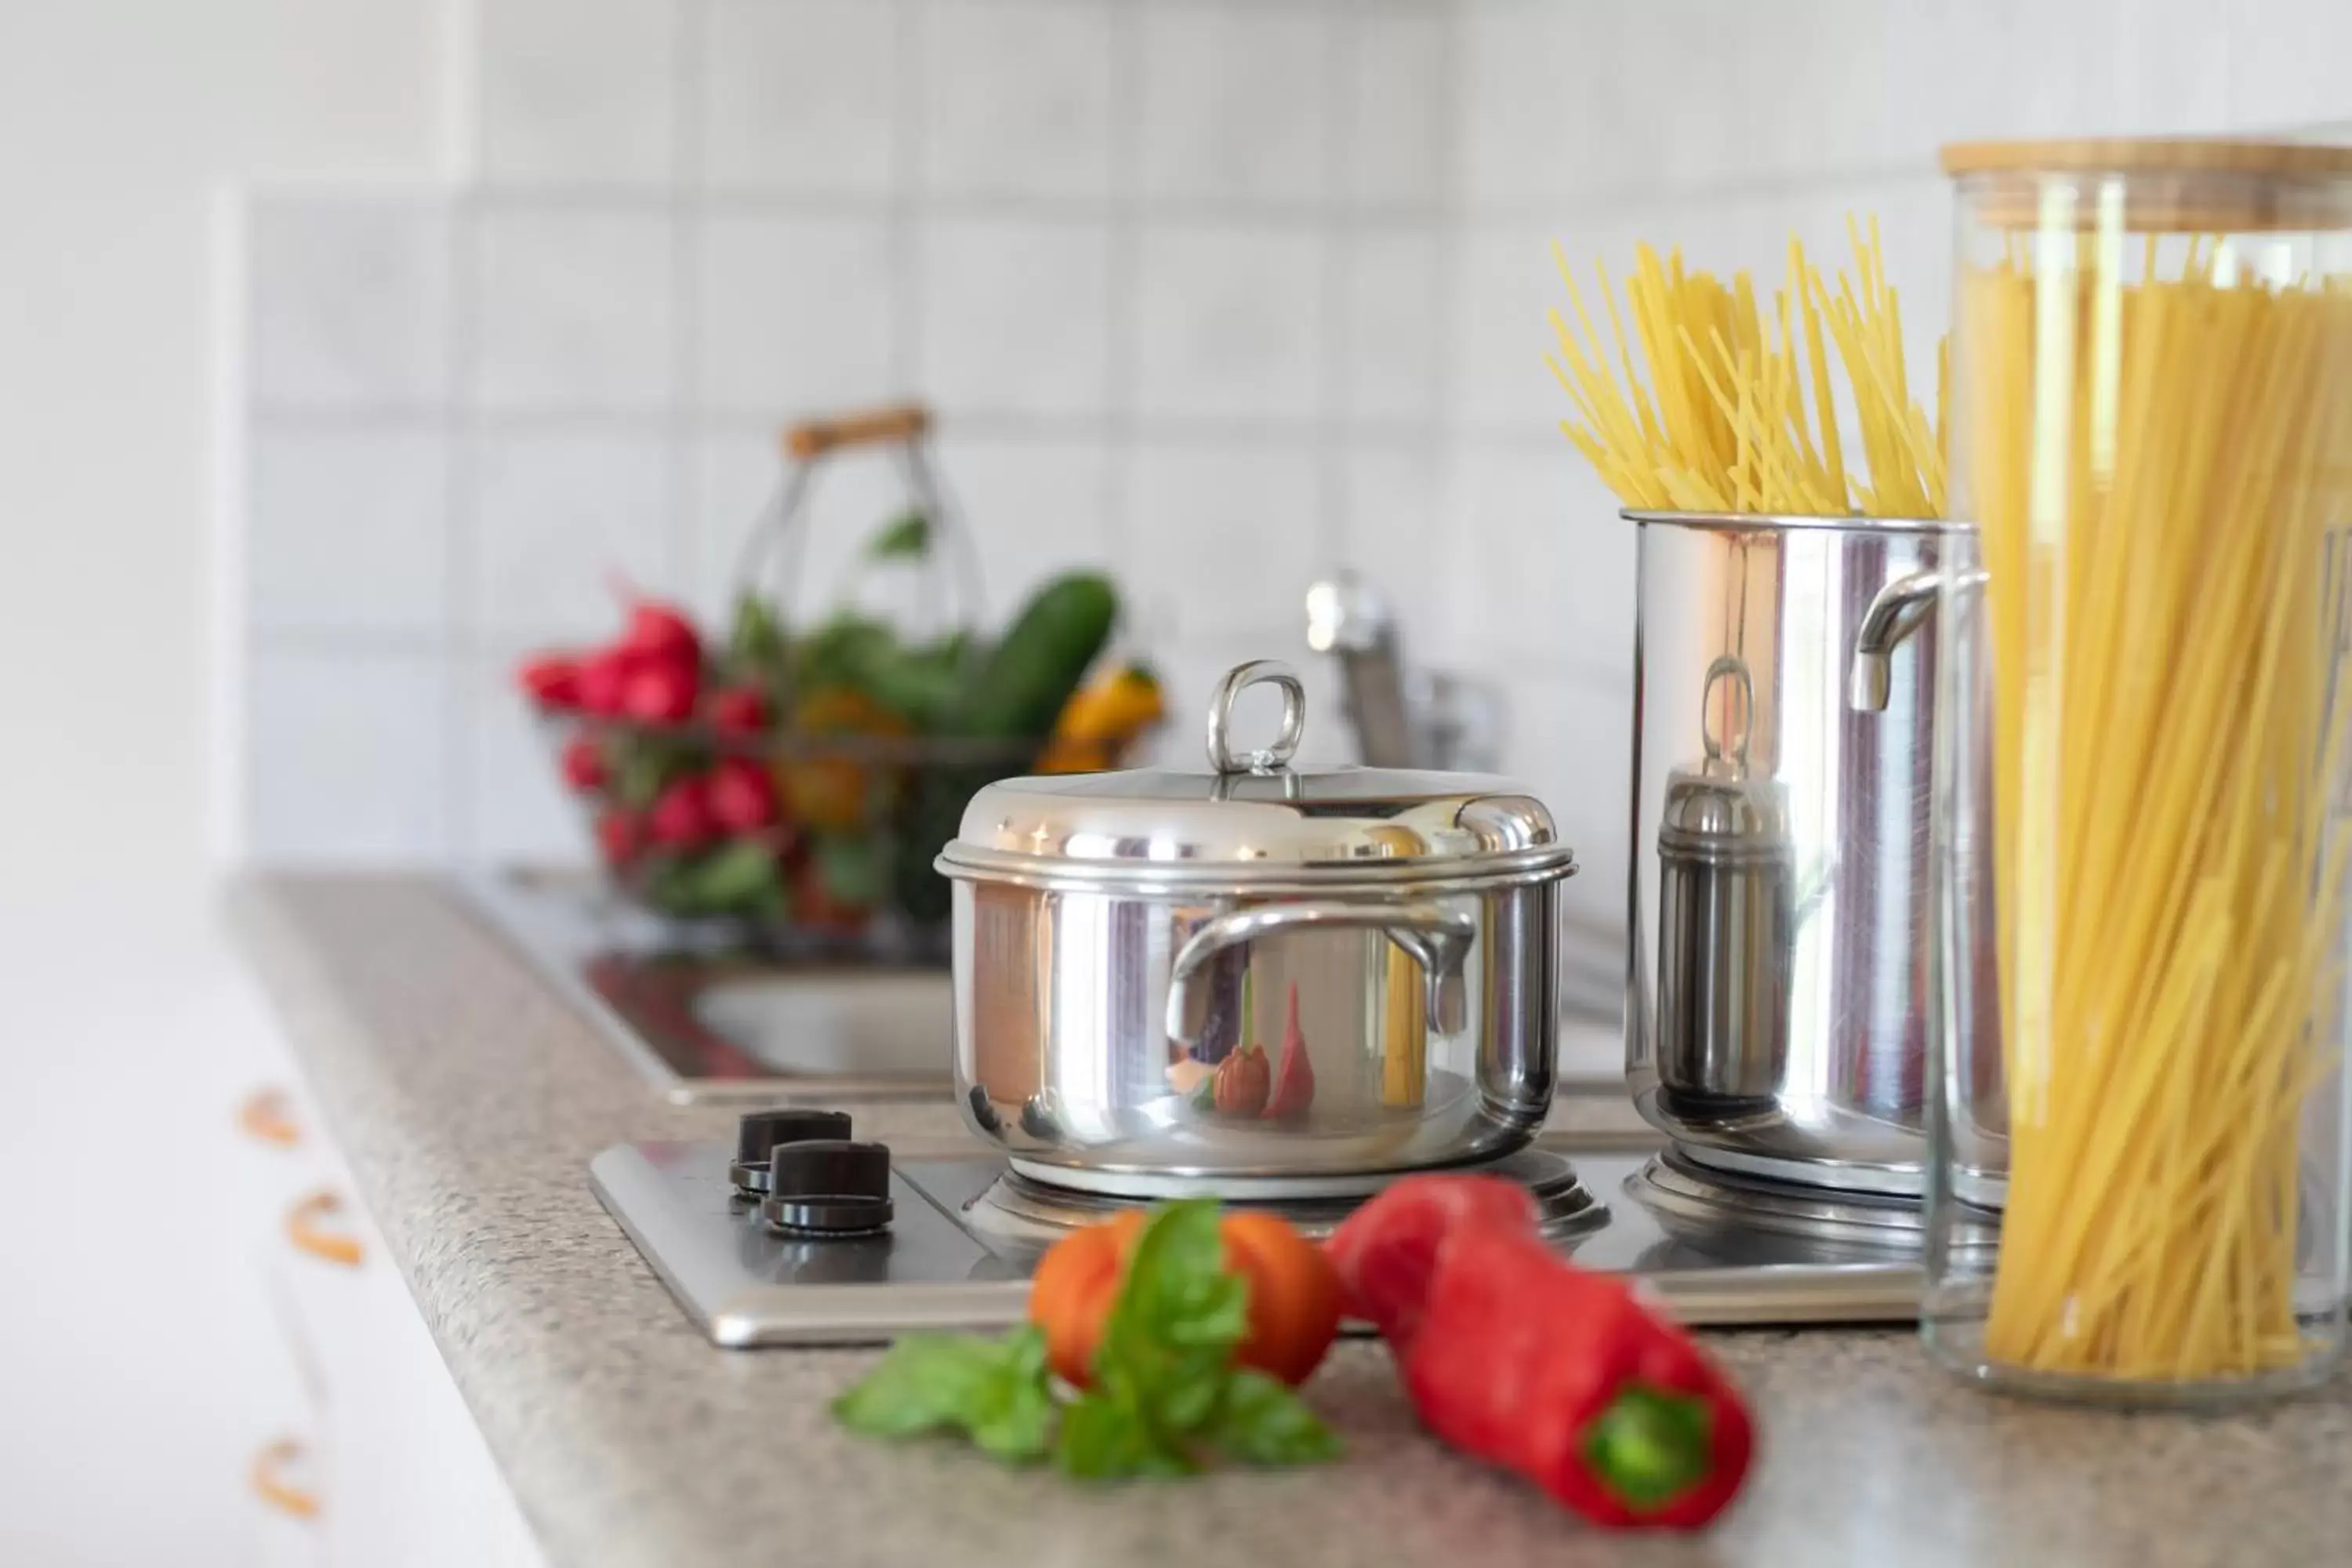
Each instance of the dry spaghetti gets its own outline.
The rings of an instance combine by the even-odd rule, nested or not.
[[[2305,1354],[2295,1315],[2299,1133],[2309,1092],[2333,1072],[2336,954],[2348,842],[2329,818],[2352,693],[2335,688],[2326,530],[2346,521],[2344,458],[2352,421],[2352,296],[2320,283],[2246,276],[2223,248],[2170,239],[2161,277],[2158,244],[2065,231],[1963,272],[1957,331],[1968,503],[1980,531],[1993,677],[1993,872],[2000,1016],[2008,1096],[2010,1182],[1983,1348],[1992,1361],[2037,1372],[2136,1380],[2201,1381],[2293,1364]]]
[[[1811,515],[1941,516],[1946,489],[1942,430],[1913,396],[1905,368],[1899,300],[1885,272],[1875,222],[1850,235],[1856,267],[1830,288],[1795,239],[1790,243],[1788,280],[1765,312],[1748,273],[1728,282],[1641,247],[1622,309],[1607,268],[1596,266],[1611,334],[1605,342],[1564,258],[1557,255],[1575,319],[1550,312],[1559,349],[1548,361],[1579,416],[1562,422],[1563,432],[1629,507]],[[1840,374],[1849,392],[1859,450],[1849,460],[1836,389]]]

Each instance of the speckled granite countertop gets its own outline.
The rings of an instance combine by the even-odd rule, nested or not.
[[[428,879],[273,877],[237,890],[237,922],[315,1093],[435,1337],[552,1564],[1508,1564],[1631,1561],[1697,1564],[2275,1563],[2345,1562],[2352,1537],[2352,1389],[2232,1419],[2126,1415],[2032,1405],[1983,1395],[1929,1370],[1908,1332],[1809,1330],[1711,1335],[1760,1413],[1761,1458],[1746,1497],[1717,1529],[1696,1542],[1596,1536],[1520,1487],[1454,1458],[1418,1434],[1376,1345],[1343,1344],[1311,1386],[1311,1397],[1350,1439],[1340,1466],[1087,1492],[1046,1474],[1007,1472],[951,1447],[887,1447],[851,1440],[827,1422],[824,1403],[873,1359],[869,1351],[719,1352],[703,1342],[589,1192],[584,1164],[598,1149],[630,1137],[724,1135],[728,1112],[666,1108],[604,1039]],[[860,1128],[887,1140],[950,1131],[951,1110],[861,1107]]]

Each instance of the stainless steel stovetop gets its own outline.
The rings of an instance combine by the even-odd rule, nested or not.
[[[1024,1316],[1030,1270],[1053,1239],[1116,1202],[1045,1187],[1012,1174],[1003,1159],[967,1144],[895,1150],[890,1176],[891,1226],[884,1234],[821,1240],[772,1235],[730,1179],[728,1144],[650,1142],[618,1145],[598,1155],[590,1166],[595,1193],[697,1324],[719,1346],[869,1343],[921,1329],[987,1331],[1016,1324]],[[1580,1147],[1574,1135],[1553,1135],[1495,1167],[1537,1191],[1554,1243],[1586,1267],[1635,1275],[1682,1320],[1707,1325],[1907,1321],[1916,1317],[1920,1291],[1916,1210],[1728,1181],[1674,1155]],[[1347,1205],[1326,1203],[1285,1210],[1309,1233],[1328,1229]]]

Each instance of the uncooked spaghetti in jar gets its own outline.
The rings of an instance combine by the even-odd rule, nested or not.
[[[1924,1336],[1939,1360],[2001,1384],[2074,1395],[2184,1403],[2292,1389],[2326,1377],[2346,1348],[2347,1190],[2345,762],[2352,720],[2346,532],[2352,494],[2352,149],[2189,140],[1968,145],[1946,150],[1959,213],[1952,353],[1954,512],[1977,523],[1982,574],[1946,584],[1942,700],[1967,716],[1938,769],[1944,1003]],[[1993,1213],[2000,1223],[1996,1249],[1950,1244]]]

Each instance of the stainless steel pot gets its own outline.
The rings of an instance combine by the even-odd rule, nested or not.
[[[1392,1173],[1501,1155],[1527,1143],[1549,1110],[1557,1041],[1559,887],[1575,868],[1546,810],[1522,784],[1486,775],[1361,768],[1302,773],[1288,766],[1303,730],[1304,689],[1286,666],[1259,660],[1229,672],[1210,706],[1207,774],[1157,771],[1006,780],[975,795],[938,868],[952,879],[957,1089],[969,1123],[1011,1152],[1014,1170],[1042,1180],[1127,1194],[1302,1195],[1370,1190]],[[1281,688],[1281,734],[1266,750],[1238,753],[1230,740],[1234,700],[1259,681]]]
[[[1940,570],[1973,567],[1973,533],[1948,521],[1760,517],[1626,511],[1639,529],[1634,798],[1626,1072],[1638,1109],[1696,1160],[1730,1172],[1907,1197],[1921,1192],[1933,925],[1930,804],[1937,718],[1934,639],[1918,638],[1908,659],[1892,654],[1933,609]]]

